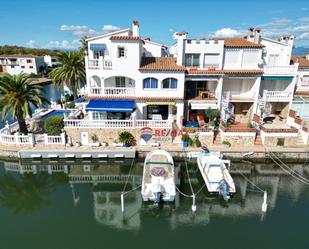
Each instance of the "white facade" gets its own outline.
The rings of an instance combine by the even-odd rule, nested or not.
[[[57,56],[51,55],[44,55],[44,60],[45,64],[49,67],[55,67],[59,65],[59,62],[57,60]]]
[[[46,66],[43,56],[36,56],[28,55],[22,56],[0,55],[0,72],[8,73],[14,75],[22,73],[31,74],[38,74],[44,70]]]
[[[87,97],[91,99],[114,100],[125,99],[134,100],[135,106],[133,113],[127,113],[125,119],[141,120],[133,127],[154,124],[146,121],[157,119],[175,122],[180,126],[183,119],[187,120],[191,113],[197,113],[208,108],[216,108],[220,110],[224,119],[235,115],[235,119],[241,122],[248,122],[255,113],[271,114],[271,105],[273,112],[278,114],[292,103],[294,89],[297,81],[298,62],[290,66],[291,54],[294,40],[294,36],[282,38],[278,41],[263,37],[259,29],[250,28],[246,37],[204,40],[188,39],[186,32],[178,32],[174,34],[175,44],[170,48],[170,52],[173,57],[167,57],[167,48],[162,44],[146,39],[139,38],[139,24],[135,21],[131,30],[127,28],[88,39],[88,54],[85,58],[87,82]],[[87,117],[91,122],[98,119],[105,122],[109,117],[108,113],[98,115],[91,111]]]

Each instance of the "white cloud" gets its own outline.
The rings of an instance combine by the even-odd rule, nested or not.
[[[56,40],[54,41],[50,41],[42,47],[52,49],[75,49],[79,47],[80,45],[80,44],[79,40],[67,41],[69,40],[64,40],[60,41]]]
[[[25,44],[30,48],[35,48],[36,46],[36,41],[34,40],[30,40]]]
[[[241,34],[238,30],[230,28],[224,28],[220,29],[214,32],[214,36],[217,37],[232,37],[239,36]]]
[[[301,8],[302,11],[307,11],[309,9],[306,7]]]
[[[175,29],[171,28],[170,27],[169,32],[173,32],[172,33],[175,31],[173,30]]]
[[[72,35],[81,37],[82,36],[90,36],[102,34],[121,29],[119,27],[109,24],[105,25],[103,25],[103,26],[100,30],[96,30],[85,25],[61,25],[60,30],[60,31],[64,31],[71,32]]]

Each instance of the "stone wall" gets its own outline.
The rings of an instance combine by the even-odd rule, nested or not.
[[[277,146],[278,140],[279,139],[284,139],[284,147],[295,147],[297,143],[298,138],[297,136],[293,137],[277,137],[271,136],[273,137],[267,137],[267,135],[264,139],[264,145],[267,146]]]
[[[222,132],[223,141],[229,141],[233,147],[233,145],[240,146],[253,146],[255,141],[255,132],[245,132],[241,133],[233,132]]]
[[[199,132],[199,140],[200,140],[202,145],[204,145],[208,146],[213,145],[214,135],[214,133],[212,132],[204,132],[206,133],[201,132],[200,134]]]

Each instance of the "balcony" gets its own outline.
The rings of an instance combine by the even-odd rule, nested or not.
[[[293,65],[288,65],[290,66],[266,66],[263,68],[264,72],[264,75],[283,76],[290,76],[295,75],[297,72],[297,66]]]
[[[256,94],[251,92],[245,92],[231,91],[227,91],[223,93],[223,97],[228,100],[230,101],[241,102],[254,102]]]
[[[269,102],[290,102],[290,101],[292,97],[292,92],[286,91],[270,91],[264,90],[263,95],[263,99],[264,99]]]
[[[112,87],[90,87],[89,90],[89,95],[104,96],[114,96],[127,97],[129,96],[134,97],[135,95],[135,88],[131,87],[124,88]]]
[[[80,120],[70,119],[64,119],[64,124],[65,128],[104,128],[121,129],[125,128],[130,129],[147,127],[154,128],[171,128],[172,126],[172,121],[170,120],[137,120],[133,119],[127,120],[92,120],[84,119]]]
[[[98,70],[102,69],[107,70],[111,70],[112,68],[112,61],[107,59],[89,59],[88,62],[88,69],[94,70]]]

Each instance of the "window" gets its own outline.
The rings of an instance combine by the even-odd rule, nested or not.
[[[93,58],[95,59],[99,59],[100,56],[104,57],[104,50],[94,50],[93,53]]]
[[[204,61],[204,67],[208,68],[209,67],[218,68],[219,66],[219,54],[205,54]]]
[[[165,89],[177,89],[177,79],[173,78],[167,78],[163,80],[162,84],[162,88]]]
[[[228,49],[230,50],[226,50],[225,55],[224,64],[224,68],[237,68],[241,65],[239,65],[240,50],[234,50]]]
[[[143,88],[158,88],[158,80],[154,78],[145,78],[143,81]]]
[[[125,47],[118,47],[118,56],[119,58],[123,58],[126,57],[125,52]]]
[[[246,69],[253,68],[257,68],[258,60],[258,50],[245,50],[243,51],[242,64],[242,68],[248,68]]]
[[[32,63],[32,60],[31,59],[27,59],[27,63]]]
[[[267,66],[277,66],[279,61],[279,54],[270,54],[268,59],[268,63]]]
[[[309,84],[309,75],[304,75],[301,79],[301,85],[304,86],[308,86]]]
[[[116,87],[124,88],[125,86],[125,77],[115,77],[115,83]]]
[[[105,112],[93,112],[92,115],[92,119],[95,120],[106,120],[107,118],[107,113]]]
[[[185,57],[185,65],[188,66],[197,66],[198,68],[199,64],[199,60],[200,56],[199,54],[186,54]]]
[[[16,66],[11,66],[12,69],[16,68],[14,67]]]
[[[29,66],[29,68],[33,69],[33,66]]]
[[[26,68],[24,67],[26,66],[21,66],[22,69]]]

